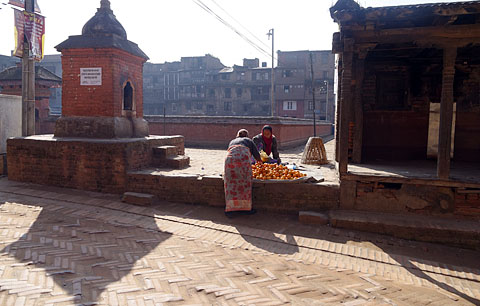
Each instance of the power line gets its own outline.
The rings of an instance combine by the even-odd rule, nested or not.
[[[244,26],[236,19],[231,15],[224,9],[214,0],[211,0],[212,2],[224,12],[234,21],[239,25],[251,35],[259,42],[262,44],[263,44],[264,47],[269,48],[269,46],[264,42],[260,39],[247,28]]]
[[[209,7],[203,2],[200,0],[191,0],[208,13],[215,17],[218,20],[233,31],[258,51],[269,57],[273,56],[267,51],[257,44],[250,39],[240,31],[237,29],[216,13]]]

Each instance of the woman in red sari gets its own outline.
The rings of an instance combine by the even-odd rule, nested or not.
[[[257,161],[261,161],[260,155],[255,145],[252,140],[248,138],[248,131],[244,129],[239,130],[235,139],[230,142],[225,162],[224,175],[224,185],[226,204],[225,213],[227,217],[232,217],[239,214],[253,214],[257,211],[252,208],[252,177],[251,158],[252,154]]]

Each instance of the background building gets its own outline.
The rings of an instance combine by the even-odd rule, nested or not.
[[[280,116],[285,116],[303,118],[313,118],[313,113],[315,109],[317,119],[334,122],[335,112],[334,74],[335,70],[335,55],[330,50],[320,51],[294,51],[286,52],[278,51],[278,62],[275,75],[277,114]],[[313,73],[315,92],[315,106],[313,102],[312,83],[312,67]]]
[[[160,64],[145,63],[143,75],[144,79],[143,90],[145,115],[156,115],[211,116],[271,116],[271,68],[267,68],[265,63],[260,63],[258,58],[252,59],[244,59],[242,66],[225,67],[218,58],[208,54],[204,56],[190,57],[183,57],[177,62],[168,62]],[[275,70],[275,115],[280,117],[313,118],[314,107],[312,89],[311,66],[313,67],[316,98],[315,109],[317,119],[333,122],[335,109],[334,79],[335,57],[330,50],[320,51],[304,51],[278,52],[278,62]],[[62,76],[61,54],[48,55],[38,64],[58,76]],[[50,115],[61,115],[61,88],[50,88]],[[12,57],[0,56],[0,66],[11,67],[19,60]]]

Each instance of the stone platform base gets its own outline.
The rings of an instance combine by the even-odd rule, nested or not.
[[[15,181],[28,182],[47,185],[113,193],[125,193],[127,182],[127,171],[137,170],[151,166],[153,161],[153,148],[160,146],[175,146],[178,155],[184,155],[184,136],[151,136],[142,138],[106,139],[57,138],[52,135],[39,135],[35,136],[12,138],[7,141],[8,178]]]
[[[61,117],[56,121],[54,137],[70,137],[93,138],[103,139],[118,138],[128,138],[145,137],[149,135],[149,131],[148,122],[142,118],[108,117]]]

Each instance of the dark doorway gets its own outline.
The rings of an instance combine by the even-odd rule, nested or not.
[[[133,87],[132,87],[130,82],[127,82],[125,86],[124,87],[124,110],[132,110],[133,106]]]

